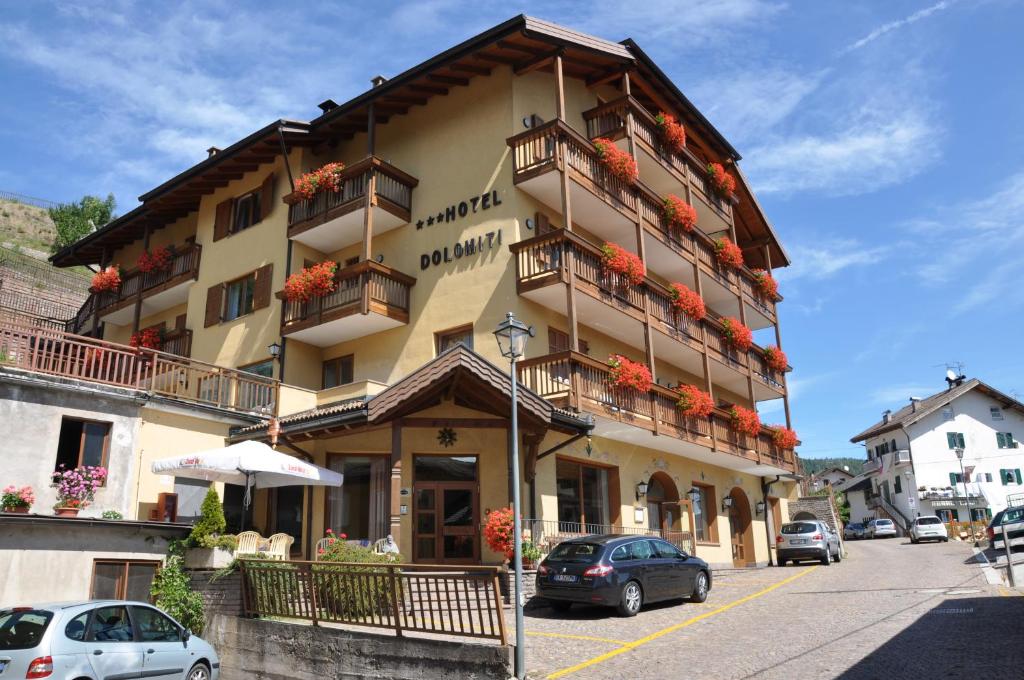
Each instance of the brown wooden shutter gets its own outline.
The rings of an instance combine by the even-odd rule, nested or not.
[[[257,310],[269,306],[272,295],[271,294],[273,270],[273,264],[268,264],[258,269],[255,274],[255,283],[253,297],[253,310]]]
[[[272,172],[262,183],[260,195],[260,221],[266,219],[270,214],[273,208],[274,188],[274,181],[275,177]]]
[[[176,317],[175,322],[175,330],[183,330],[186,328],[187,316],[186,314],[181,314]]]
[[[213,241],[217,241],[227,236],[230,230],[230,226],[232,214],[233,199],[228,199],[218,204],[216,210]]]
[[[547,233],[552,230],[549,220],[546,214],[542,213],[536,213],[536,230],[538,235],[542,235]]]
[[[224,283],[219,283],[209,288],[207,296],[204,327],[208,327],[220,324],[223,306],[223,299]]]

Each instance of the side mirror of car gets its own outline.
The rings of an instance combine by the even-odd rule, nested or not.
[[[192,631],[186,627],[182,632],[182,641],[186,643],[188,642],[192,635]]]

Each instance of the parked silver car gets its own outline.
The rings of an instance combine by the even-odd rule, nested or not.
[[[897,536],[896,526],[892,520],[883,518],[881,519],[874,519],[868,522],[865,531],[865,538],[876,539],[876,538],[893,537]]]
[[[803,560],[817,560],[827,567],[832,561],[840,562],[842,557],[838,535],[830,530],[828,526],[818,520],[805,520],[784,524],[777,538],[777,561],[779,566],[784,566],[790,561],[796,563]]]
[[[863,523],[858,523],[852,522],[845,525],[844,530],[844,539],[863,539],[865,536],[865,527]]]
[[[926,540],[933,540],[937,541],[948,542],[948,534],[945,526],[939,517],[933,515],[931,516],[921,516],[916,518],[911,528],[910,533],[911,543],[916,544]]]
[[[103,680],[111,678],[166,678],[180,680],[218,680],[220,667],[219,658],[211,646],[158,609],[146,603],[100,600],[0,608],[0,678],[52,678],[56,680]]]

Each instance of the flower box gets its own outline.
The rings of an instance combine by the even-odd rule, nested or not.
[[[796,432],[782,425],[771,425],[767,427],[771,432],[773,442],[778,448],[786,450],[791,450],[795,448],[799,440]]]
[[[686,136],[685,129],[682,125],[678,123],[675,117],[662,111],[655,118],[658,131],[660,138],[666,149],[674,153],[680,153],[685,148],[686,142]]]
[[[730,425],[734,431],[750,436],[755,437],[760,433],[761,425],[760,418],[756,411],[738,405],[734,405],[729,409],[730,419]]]
[[[2,494],[0,494],[0,511],[11,513],[19,513],[23,514],[27,513],[36,500],[31,486],[26,486],[19,488],[12,485],[4,488]]]
[[[696,321],[702,320],[706,315],[706,309],[704,301],[699,294],[683,284],[679,283],[673,283],[670,288],[673,308]]]
[[[150,327],[132,334],[130,338],[129,343],[132,347],[146,349],[159,350],[164,340],[164,332],[162,327]]]
[[[119,268],[114,265],[101,270],[94,275],[91,282],[90,291],[94,293],[109,292],[116,292],[121,287],[121,278]]]
[[[741,248],[726,237],[722,237],[714,240],[714,246],[716,258],[720,266],[727,269],[738,269],[743,266],[744,262]]]
[[[173,259],[173,257],[169,249],[165,247],[159,247],[148,252],[144,251],[138,258],[136,265],[139,270],[144,273],[148,273],[160,271],[164,272],[170,271]]]
[[[769,368],[777,372],[785,372],[788,368],[788,360],[784,352],[776,346],[767,346],[763,351],[766,363]]]
[[[606,138],[598,138],[593,142],[600,160],[612,175],[624,183],[631,185],[637,181],[639,174],[637,163],[629,153],[621,150],[610,140]]]
[[[228,566],[234,558],[233,552],[227,549],[220,547],[213,548],[190,548],[185,552],[184,563],[185,568],[194,569],[222,569]]]
[[[754,279],[755,288],[763,297],[773,301],[778,299],[778,283],[769,272],[763,269],[754,269],[752,272]]]
[[[614,354],[609,357],[608,364],[611,369],[609,380],[609,384],[613,389],[634,390],[641,393],[645,393],[649,391],[653,382],[653,377],[648,367],[641,363],[633,361],[619,354]]]
[[[726,340],[731,346],[740,351],[746,352],[752,347],[753,341],[752,333],[751,329],[733,317],[726,317],[721,320],[723,334]]]
[[[285,283],[284,290],[284,298],[290,302],[307,302],[314,298],[331,294],[336,290],[337,284],[335,277],[338,266],[336,262],[328,260],[305,268],[289,276]]]
[[[707,167],[707,173],[712,186],[716,191],[724,196],[729,197],[735,192],[736,186],[735,180],[724,168],[721,163],[709,163]]]
[[[620,275],[632,285],[639,285],[643,282],[646,275],[646,269],[641,259],[635,254],[614,243],[606,242],[602,247],[602,268],[605,273],[614,273]]]
[[[663,211],[664,217],[669,227],[690,233],[695,228],[697,220],[697,215],[696,210],[682,199],[670,193],[664,200],[663,207]]]
[[[319,168],[303,174],[295,182],[294,194],[302,199],[311,199],[321,192],[332,191],[336,192],[341,189],[343,182],[343,172],[346,166],[340,162],[330,162]]]
[[[714,401],[709,393],[693,385],[684,384],[678,387],[679,397],[677,405],[683,415],[690,417],[706,418],[713,412],[714,406]]]

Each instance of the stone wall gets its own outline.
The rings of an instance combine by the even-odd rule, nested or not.
[[[217,649],[221,659],[221,680],[332,680],[379,679],[402,680],[465,680],[491,678],[505,679],[511,676],[511,647],[489,643],[393,636],[388,633],[370,633],[336,628],[251,619],[215,613],[210,616],[203,637]]]
[[[810,514],[827,525],[834,531],[841,533],[842,528],[839,524],[838,520],[833,511],[829,496],[807,496],[789,502],[789,515],[792,521],[796,521],[798,513],[805,512]]]
[[[190,570],[191,587],[203,597],[204,603],[204,609],[208,623],[213,615],[241,616],[243,612],[241,585],[241,574],[237,571],[214,580],[216,570]]]

